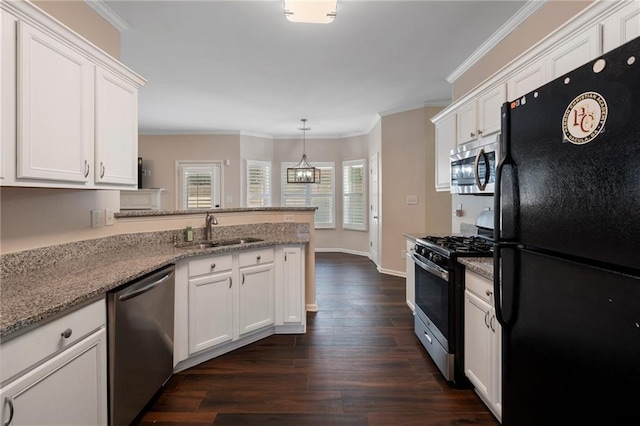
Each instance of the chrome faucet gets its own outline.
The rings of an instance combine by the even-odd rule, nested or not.
[[[211,226],[213,225],[217,225],[218,223],[217,218],[213,215],[211,215],[208,211],[206,216],[205,223],[205,229],[206,241],[210,241],[211,239]]]

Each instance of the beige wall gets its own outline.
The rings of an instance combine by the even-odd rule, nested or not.
[[[240,154],[240,135],[139,135],[138,155],[143,158],[143,168],[151,170],[151,176],[143,178],[143,187],[148,188],[161,188],[165,189],[162,194],[162,208],[166,210],[176,210],[176,161],[180,160],[215,161],[223,162],[222,171],[223,184],[221,201],[224,208],[240,207],[240,177],[242,166]],[[224,165],[225,160],[229,160],[229,166]],[[231,202],[227,202],[226,197],[231,197]]]
[[[406,247],[406,241],[402,232],[438,234],[449,234],[451,230],[451,215],[450,211],[451,197],[449,193],[435,191],[435,128],[429,119],[443,108],[426,107],[382,117],[381,124],[381,180],[382,184],[381,199],[382,203],[381,222],[381,269],[402,272],[406,269],[402,254]],[[411,195],[417,196],[419,202],[415,205],[407,205],[407,197]]]
[[[460,98],[536,44],[558,28],[567,21],[585,9],[593,0],[578,1],[574,0],[549,0],[543,5],[537,11],[500,42],[454,82],[452,90],[453,101]]]
[[[103,18],[83,1],[77,0],[73,1],[51,0],[32,0],[33,3],[79,34],[116,59],[120,59],[120,32]]]

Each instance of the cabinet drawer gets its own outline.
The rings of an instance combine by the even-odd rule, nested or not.
[[[231,254],[227,255],[204,257],[192,260],[190,260],[188,268],[189,272],[189,278],[194,276],[220,272],[232,269],[233,263]]]
[[[239,253],[239,267],[253,266],[265,263],[273,262],[274,258],[274,248],[267,248],[265,249],[248,251]]]
[[[30,331],[4,342],[0,346],[0,356],[3,365],[0,374],[0,383],[47,358],[60,350],[73,344],[83,337],[106,324],[106,301],[102,299],[89,305],[54,320],[45,323]],[[70,330],[71,334],[67,339],[62,335],[66,330]]]
[[[465,285],[466,289],[477,296],[481,299],[493,306],[494,299],[493,296],[493,283],[490,281],[472,272],[467,271],[465,274]]]

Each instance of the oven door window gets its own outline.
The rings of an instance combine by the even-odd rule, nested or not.
[[[448,281],[427,271],[416,263],[415,268],[415,301],[417,306],[424,312],[448,341],[449,337],[448,333],[449,327],[448,315],[449,309],[448,305],[449,299],[449,294]]]

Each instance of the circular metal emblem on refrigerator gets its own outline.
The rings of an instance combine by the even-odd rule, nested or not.
[[[606,101],[599,93],[593,92],[585,92],[576,97],[568,106],[563,116],[562,127],[565,140],[578,145],[586,144],[596,138],[603,128],[607,118],[608,112],[608,107]]]

